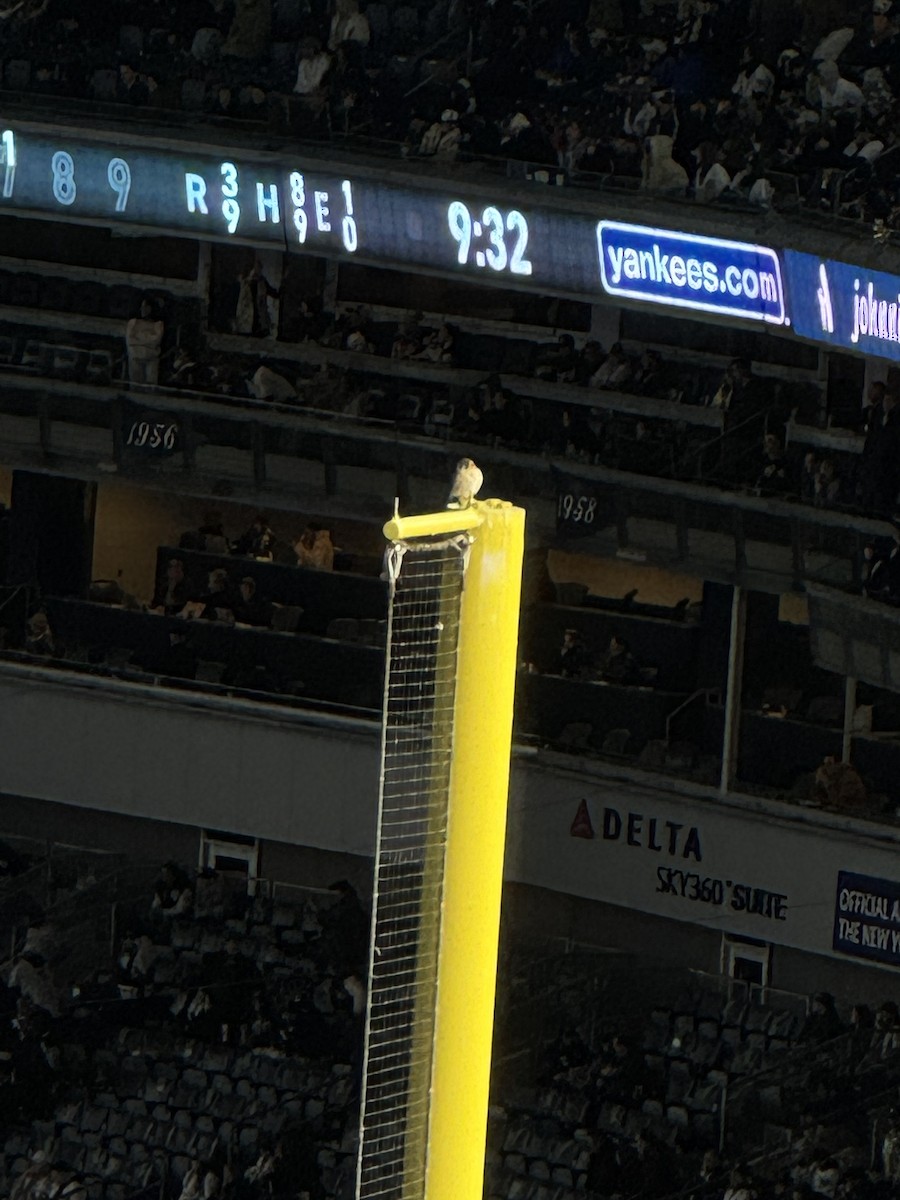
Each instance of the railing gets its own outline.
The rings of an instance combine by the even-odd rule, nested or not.
[[[71,121],[81,128],[90,125],[106,129],[118,122],[133,130],[143,126],[151,136],[165,131],[169,137],[181,132],[194,143],[217,142],[227,136],[229,144],[247,143],[259,146],[261,133],[267,149],[286,147],[312,155],[354,155],[375,165],[381,160],[400,161],[405,149],[403,143],[373,136],[368,124],[341,130],[328,126],[305,129],[300,137],[291,135],[271,122],[215,116],[181,108],[144,107],[66,96],[38,94],[19,91],[0,91],[4,112],[26,120],[46,118],[49,110],[54,126]],[[407,164],[416,163],[419,170],[478,180],[479,170],[524,182],[542,183],[535,173],[544,172],[559,176],[571,188],[620,198],[622,205],[633,205],[640,179],[620,176],[608,170],[567,169],[555,162],[531,163],[464,150],[457,162],[434,162],[428,157],[403,159]],[[859,239],[861,249],[872,234],[868,224],[833,213],[824,214],[803,205],[798,178],[780,171],[767,175],[776,188],[771,206],[796,230],[824,224]],[[763,225],[768,209],[738,198],[728,207],[718,203],[705,204],[693,198],[675,198],[641,190],[641,199],[657,210],[671,210],[673,220],[679,220],[674,211],[688,207],[702,211],[706,219],[728,224],[730,214],[754,214]],[[273,111],[283,112],[288,96],[273,92]],[[885,235],[895,247],[900,241],[900,233],[889,232]],[[421,61],[425,52],[415,55]]]
[[[208,682],[155,675],[135,668],[117,668],[110,666],[96,666],[67,659],[58,659],[30,655],[24,652],[7,651],[0,653],[0,663],[24,670],[27,676],[36,671],[43,680],[56,678],[68,685],[103,687],[112,684],[127,687],[130,693],[148,699],[158,699],[160,688],[179,694],[187,701],[208,703],[213,707],[231,709],[251,703],[253,713],[259,713],[262,705],[270,717],[284,719],[293,715],[302,722],[315,721],[327,724],[335,722],[356,724],[362,722],[367,729],[379,716],[377,710],[305,696],[261,691]]]
[[[597,527],[597,535],[619,552],[662,554],[667,562],[726,573],[734,578],[767,577],[777,589],[798,588],[808,579],[838,586],[857,585],[865,540],[886,535],[883,521],[804,505],[786,499],[719,490],[713,486],[636,474],[615,468],[491,445],[479,445],[417,433],[404,425],[300,408],[185,394],[160,388],[146,398],[153,409],[179,418],[181,447],[171,458],[137,463],[125,452],[121,395],[113,389],[5,373],[0,376],[0,434],[19,466],[46,465],[48,458],[82,474],[102,477],[108,471],[163,481],[191,475],[208,487],[222,484],[272,496],[274,487],[297,497],[297,487],[286,480],[291,460],[303,458],[321,463],[324,494],[346,496],[339,477],[342,466],[360,466],[394,475],[392,494],[407,498],[412,480],[443,481],[454,459],[471,453],[489,470],[495,489],[520,498],[555,502],[560,478],[576,479],[612,506],[612,522]],[[550,537],[551,510],[532,506],[534,526]],[[228,448],[228,458],[216,459],[217,448]],[[611,407],[618,398],[606,392],[604,399]],[[453,370],[443,377],[452,386]]]

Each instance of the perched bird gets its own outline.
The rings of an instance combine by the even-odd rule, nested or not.
[[[468,458],[461,458],[457,464],[447,504],[448,508],[464,509],[471,506],[483,483],[483,474],[474,461]]]

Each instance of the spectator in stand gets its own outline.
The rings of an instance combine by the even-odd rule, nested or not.
[[[882,586],[879,598],[891,604],[900,604],[900,523],[895,517],[892,521],[892,543],[883,556],[883,564],[881,569],[878,573],[878,579]]]
[[[817,769],[815,775],[814,799],[830,807],[851,811],[863,807],[867,801],[867,793],[861,778],[852,764],[841,761],[836,755],[826,755],[822,763]]]
[[[196,389],[202,388],[207,381],[207,373],[197,354],[186,347],[181,346],[176,350],[172,363],[172,367],[168,382],[170,386],[175,388]]]
[[[815,1166],[811,1179],[811,1184],[814,1194],[829,1200],[834,1200],[841,1177],[840,1166],[834,1158],[829,1157]]]
[[[240,581],[239,588],[239,598],[235,604],[234,610],[236,623],[260,627],[270,627],[272,619],[272,605],[258,597],[256,581],[251,577],[247,576]]]
[[[607,649],[601,659],[599,666],[600,678],[607,682],[628,685],[640,682],[640,670],[626,640],[615,633],[611,638]]]
[[[898,56],[900,52],[900,29],[898,29],[896,5],[890,0],[874,0],[869,29],[858,28],[843,54],[844,60],[859,71],[874,68],[884,70],[891,88],[895,89],[898,82]]]
[[[226,942],[222,952],[205,955],[201,965],[206,987],[212,1006],[212,1016],[220,1029],[220,1040],[227,1045],[240,1045],[243,1039],[243,1027],[251,1020],[253,1012],[253,995],[259,979],[259,972],[253,963],[240,952],[237,940],[231,936]]]
[[[440,118],[436,120],[425,129],[416,151],[419,156],[430,157],[443,161],[455,161],[464,137],[459,122],[459,115],[454,109],[446,108],[441,114]]]
[[[731,177],[723,165],[725,158],[725,148],[714,141],[704,141],[692,152],[696,162],[696,170],[693,181],[694,197],[701,202],[708,204],[715,202],[731,185]]]
[[[798,1041],[820,1043],[834,1039],[844,1030],[844,1026],[836,1009],[834,996],[826,992],[819,992],[812,997],[810,1011],[799,1035]]]
[[[251,61],[261,60],[269,52],[271,40],[272,12],[272,0],[235,0],[233,21],[221,50],[221,55]]]
[[[158,318],[154,302],[148,297],[141,302],[139,316],[130,319],[126,326],[126,342],[128,361],[129,378],[132,383],[151,385],[156,385],[158,381],[161,343],[164,335],[164,322]]]
[[[257,400],[275,403],[289,403],[298,399],[298,388],[284,376],[264,364],[260,364],[250,378],[248,386],[251,393]]]
[[[563,333],[558,336],[557,342],[538,347],[535,359],[534,373],[536,377],[552,381],[569,381],[573,378],[578,362],[578,356],[575,349],[575,340],[571,334]]]
[[[193,903],[193,890],[187,873],[175,863],[170,861],[163,865],[159,876],[155,884],[151,909],[162,916],[171,917],[191,915]]]
[[[201,544],[199,548],[213,554],[226,554],[230,552],[230,544],[224,530],[224,524],[221,512],[211,511],[205,514],[203,522],[198,531],[198,535]]]
[[[629,390],[638,394],[660,399],[673,397],[675,391],[672,372],[665,367],[661,352],[647,348],[643,353],[635,369]]]
[[[238,94],[237,114],[241,119],[249,121],[264,122],[268,120],[269,103],[267,89],[260,81],[254,81],[241,88]],[[264,336],[268,336],[272,332],[270,328]]]
[[[53,657],[56,653],[55,641],[46,612],[40,611],[33,614],[28,620],[25,641],[25,649],[27,653],[38,656],[47,657]]]
[[[606,439],[606,426],[601,409],[565,408],[558,415],[558,423],[551,441],[551,448],[554,453],[588,462],[598,462],[602,453]]]
[[[645,138],[642,166],[641,188],[648,191],[684,196],[689,182],[688,175],[684,168],[673,159],[673,137],[661,133]]]
[[[616,1032],[609,1044],[604,1049],[597,1079],[597,1091],[606,1099],[627,1105],[634,1100],[642,1083],[645,1073],[643,1054],[629,1043],[627,1039]]]
[[[501,136],[499,150],[502,156],[509,159],[540,164],[552,161],[555,157],[551,146],[542,136],[525,113],[519,110],[508,116],[501,124]]]
[[[861,411],[862,419],[862,425],[865,429],[872,409],[882,404],[886,389],[886,384],[884,380],[873,380],[870,383],[863,398]]]
[[[59,1016],[61,998],[45,959],[41,954],[23,953],[17,956],[9,973],[8,982],[10,988],[17,989],[22,997],[32,1006],[54,1018]]]
[[[129,63],[122,63],[119,68],[119,74],[116,92],[116,98],[119,104],[144,105],[150,100],[150,90],[144,77],[138,74],[133,65]]]
[[[512,394],[506,389],[501,389],[490,397],[483,412],[477,420],[477,434],[491,442],[506,443],[516,442],[522,436],[523,430],[521,415],[517,410]]]
[[[745,1167],[734,1167],[731,1172],[728,1185],[723,1194],[722,1200],[757,1200],[757,1192],[752,1186],[749,1174]]]
[[[340,413],[347,411],[347,398],[348,374],[333,364],[324,361],[309,384],[309,392],[313,406],[317,410]]]
[[[801,500],[808,503],[814,503],[816,496],[816,487],[820,463],[814,451],[808,451],[804,456],[800,471],[799,491]]]
[[[311,523],[304,530],[293,546],[298,566],[330,571],[333,569],[335,550],[329,530]]]
[[[207,591],[195,599],[189,600],[179,616],[186,619],[194,619],[215,620],[228,622],[233,621],[233,611],[234,603],[227,572],[221,568],[216,568],[208,574]]]
[[[886,1001],[880,1006],[875,1015],[874,1026],[871,1042],[870,1056],[880,1061],[891,1058],[900,1048],[900,1012],[896,1003],[892,1001]]]
[[[556,673],[566,678],[573,679],[583,679],[588,678],[591,672],[591,655],[578,629],[566,629],[564,633],[563,642],[559,652],[559,659]]]
[[[892,511],[900,484],[900,407],[897,403],[897,391],[886,389],[881,400],[869,408],[862,464],[862,504],[867,511],[884,515]]]
[[[789,488],[789,484],[787,462],[781,440],[778,436],[772,433],[766,433],[763,438],[762,462],[754,484],[755,488],[763,495],[775,495],[785,493]]]
[[[821,108],[823,114],[834,114],[849,110],[857,111],[863,108],[865,101],[862,91],[857,85],[842,77],[836,62],[826,61],[819,64],[817,76],[812,79],[808,95],[810,102]]]
[[[260,260],[255,258],[251,268],[238,276],[238,294],[234,322],[234,332],[239,335],[259,337],[270,337],[273,331],[269,300],[278,298],[279,292],[266,280]]]
[[[725,427],[730,439],[728,449],[734,458],[748,451],[761,435],[767,416],[768,394],[763,382],[753,374],[747,360],[737,359],[730,364],[711,402],[713,407],[720,407],[726,412]]]
[[[838,474],[833,460],[825,459],[819,464],[814,483],[814,504],[819,507],[832,507],[840,504],[842,497],[842,480]]]
[[[368,18],[360,10],[358,0],[335,0],[334,13],[329,30],[328,49],[333,52],[340,46],[349,42],[354,43],[362,49],[368,46],[371,34]]]
[[[623,390],[632,378],[632,364],[621,343],[617,342],[611,347],[607,358],[590,379],[588,386],[613,390]]]
[[[348,134],[352,117],[361,122],[367,117],[371,91],[369,76],[365,70],[364,57],[365,47],[355,41],[351,40],[340,43],[336,48],[329,78],[330,108],[332,128]]]
[[[413,332],[401,327],[394,338],[391,349],[391,358],[403,361],[417,358],[422,348],[421,338]]]
[[[453,364],[454,352],[455,329],[450,325],[445,323],[426,338],[420,351],[412,357],[436,363]]]
[[[331,65],[331,55],[326,52],[316,38],[308,37],[301,40],[298,50],[297,73],[293,91],[301,100],[308,111],[317,114],[322,111],[327,101],[327,88],[324,82]]]
[[[298,289],[306,286],[301,273],[288,263],[282,280],[280,310],[280,339],[291,342],[317,341],[321,337],[324,327],[320,304],[317,299],[294,294]]]
[[[158,581],[149,606],[150,611],[172,617],[182,610],[189,597],[185,576],[183,559],[174,558],[167,561],[165,576]]]
[[[868,541],[864,547],[861,569],[862,587],[862,593],[870,598],[878,599],[886,586],[887,572],[887,553],[881,549],[875,541]]]
[[[602,365],[605,360],[606,356],[599,341],[595,339],[588,339],[578,354],[574,372],[574,381],[582,386],[586,386],[593,375]]]
[[[234,554],[265,561],[272,561],[275,536],[271,529],[266,515],[261,513],[256,515],[251,525],[236,542],[233,549]]]

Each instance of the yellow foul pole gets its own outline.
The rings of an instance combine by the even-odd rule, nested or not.
[[[483,501],[466,510],[391,521],[384,530],[389,538],[407,538],[468,528],[472,541],[461,605],[450,793],[439,950],[424,1200],[478,1200],[482,1199],[497,957],[515,683],[525,511],[500,501]]]

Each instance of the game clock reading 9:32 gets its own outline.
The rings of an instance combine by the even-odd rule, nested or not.
[[[507,271],[514,275],[531,276],[532,264],[526,255],[529,233],[526,219],[518,210],[511,210],[504,215],[497,207],[487,206],[478,219],[474,218],[465,203],[454,200],[448,207],[447,216],[449,232],[458,245],[457,260],[462,267],[474,263],[478,267],[488,267],[498,273]]]

